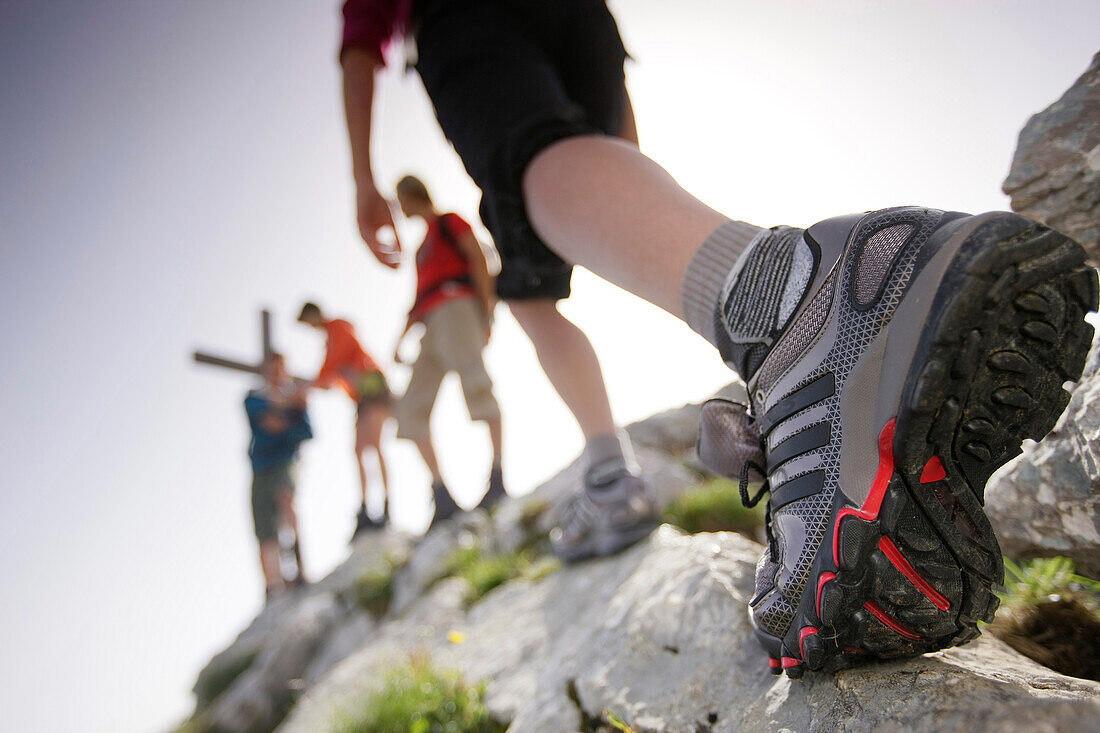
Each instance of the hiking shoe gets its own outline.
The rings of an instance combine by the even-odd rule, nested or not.
[[[494,465],[491,471],[488,490],[476,508],[487,511],[491,510],[496,503],[507,496],[504,485],[501,465]]]
[[[650,483],[634,473],[620,461],[612,461],[605,465],[591,468],[586,475],[585,488],[566,505],[559,526],[552,530],[550,537],[553,551],[563,562],[576,562],[590,557],[612,555],[632,545],[650,534],[659,523],[657,505]]]
[[[1054,231],[1013,213],[964,214],[908,206],[826,220],[800,234],[815,256],[815,269],[800,303],[747,383],[765,461],[769,547],[758,564],[750,617],[773,672],[799,677],[804,669],[839,669],[870,659],[913,655],[967,642],[979,634],[978,621],[991,621],[999,602],[991,587],[1003,580],[1002,553],[982,507],[986,481],[997,468],[1020,453],[1023,439],[1042,439],[1053,427],[1070,399],[1062,384],[1080,378],[1094,330],[1083,317],[1098,306],[1097,276],[1079,245]]]
[[[371,518],[365,506],[361,506],[356,518],[356,526],[349,543],[351,543],[368,531],[376,529],[381,529],[384,525],[384,521],[377,521]]]
[[[434,513],[433,518],[429,526],[429,530],[463,510],[453,499],[444,483],[438,482],[432,485],[434,505]]]

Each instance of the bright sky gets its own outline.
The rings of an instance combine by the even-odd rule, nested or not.
[[[322,343],[292,318],[307,296],[351,320],[400,388],[407,376],[388,361],[413,291],[411,272],[390,273],[373,263],[356,237],[335,47],[339,30],[337,1],[240,0],[44,2],[7,0],[0,5],[0,342],[0,411],[6,426],[0,453],[7,487],[0,497],[0,546],[8,568],[0,595],[0,727],[14,731],[146,731],[164,728],[188,712],[194,675],[257,611],[263,595],[248,505],[247,429],[240,403],[250,378],[192,365],[188,355],[197,345],[248,360],[258,353],[258,309],[275,310],[276,340],[297,373],[310,374],[319,366]],[[1007,205],[999,190],[1022,122],[1062,94],[1095,53],[1100,4],[1089,0],[882,2],[612,0],[627,46],[637,60],[627,70],[644,149],[709,205],[757,224],[807,224],[830,215],[908,202],[979,211]],[[583,272],[563,310],[589,334],[602,361],[617,418],[625,422],[709,394],[730,378],[712,351],[676,320]],[[539,372],[530,345],[504,311],[487,357],[506,416],[506,478],[513,492],[527,492],[578,453],[581,436]],[[317,437],[304,452],[299,504],[308,571],[318,577],[342,559],[357,498],[351,443],[352,406],[339,394],[313,401]],[[441,204],[474,220],[478,195],[438,131],[418,79],[393,68],[383,76],[375,163],[383,183],[411,170],[424,177]],[[463,502],[476,503],[488,474],[487,435],[468,424],[456,384],[448,384],[434,417],[445,474]],[[408,447],[391,444],[396,519],[405,528],[423,527],[427,475]]]

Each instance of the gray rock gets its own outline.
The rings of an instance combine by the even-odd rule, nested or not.
[[[463,533],[458,517],[436,527],[421,538],[410,555],[407,563],[397,571],[394,577],[394,593],[390,608],[390,613],[400,613],[424,593],[425,589],[438,579],[444,570],[447,559],[457,545]]]
[[[436,584],[401,616],[385,621],[368,644],[338,664],[323,677],[320,682],[305,693],[278,730],[317,733],[330,729],[334,717],[342,711],[351,709],[379,685],[386,669],[407,659],[410,654],[448,644],[447,632],[461,625],[464,615],[466,584],[459,579],[447,579]]]
[[[269,636],[269,640],[250,667],[220,696],[211,704],[207,716],[211,730],[241,733],[272,730],[302,684],[300,679],[329,632],[343,614],[339,602],[332,594],[315,594],[304,598],[282,617]]]
[[[387,530],[368,532],[356,539],[353,544],[348,558],[323,579],[307,589],[311,593],[332,593],[350,602],[354,601],[354,589],[359,578],[369,569],[382,563],[400,565],[406,562],[415,544],[415,539],[405,533]]]
[[[1074,391],[1068,408],[1053,431],[1041,442],[1026,445],[1022,454],[1002,468],[991,479],[986,488],[986,509],[1005,554],[1014,558],[1023,558],[1062,555],[1074,559],[1080,573],[1100,579],[1100,408],[1100,348],[1099,336],[1094,343],[1084,375]]]
[[[687,537],[665,526],[651,538],[618,556],[568,567],[537,582],[514,581],[496,589],[466,613],[461,608],[461,587],[440,584],[406,616],[387,622],[375,640],[340,664],[304,697],[280,730],[295,733],[323,730],[336,711],[359,700],[379,684],[379,673],[396,657],[417,646],[429,652],[437,666],[461,669],[468,680],[488,680],[487,705],[512,733],[577,731],[584,717],[597,720],[609,708],[640,731],[843,730],[931,731],[989,729],[994,718],[997,730],[1076,729],[1100,716],[1100,684],[1064,677],[1027,660],[995,639],[984,638],[971,645],[902,662],[869,666],[832,675],[810,673],[802,683],[770,676],[744,610],[753,588],[754,565],[762,546],[731,532]],[[446,629],[463,631],[465,643],[449,643]]]
[[[315,683],[326,673],[337,664],[365,645],[377,630],[379,624],[369,613],[359,608],[355,608],[342,618],[324,641],[319,651],[310,663],[302,678],[307,687]]]
[[[237,637],[230,645],[214,656],[200,672],[193,689],[196,697],[196,708],[201,709],[219,695],[250,666],[279,627],[286,613],[295,607],[305,595],[305,590],[277,597],[268,601],[253,621]]]
[[[700,419],[700,405],[688,404],[681,407],[668,410],[641,421],[628,425],[625,429],[635,446],[643,446],[677,456],[694,447],[698,439]]]
[[[1098,53],[1087,70],[1061,98],[1045,110],[1033,116],[1021,131],[1010,173],[1003,185],[1003,191],[1012,197],[1012,208],[1064,232],[1084,245],[1094,263],[1100,261],[1100,53]]]
[[[1092,725],[1100,714],[1100,685],[1059,675],[1024,658],[993,638],[905,662],[875,665],[831,675],[809,674],[800,684],[769,675],[745,613],[761,545],[731,532],[687,537],[667,525],[642,543],[615,557],[568,566],[537,581],[515,580],[498,587],[468,609],[465,582],[454,578],[438,580],[451,553],[464,542],[476,541],[497,552],[515,551],[548,531],[565,501],[581,488],[582,466],[579,459],[529,496],[503,500],[492,516],[470,511],[442,524],[418,542],[390,533],[372,533],[355,544],[348,561],[312,588],[272,603],[204,673],[231,672],[252,654],[253,661],[205,711],[216,730],[269,730],[296,696],[300,698],[279,730],[300,733],[326,730],[341,711],[351,709],[381,685],[386,669],[415,653],[429,655],[437,666],[460,669],[469,681],[486,680],[489,710],[512,731],[577,731],[602,720],[607,709],[628,720],[636,731],[844,730],[1077,730]],[[1053,435],[1003,472],[989,488],[989,507],[1008,548],[1016,535],[1029,542],[1027,551],[1071,554],[1089,571],[1088,558],[1097,559],[1097,486],[1100,481],[1100,416],[1086,409],[1100,394],[1100,354],[1094,353],[1068,413]],[[698,407],[685,406],[629,427],[638,458],[665,503],[699,481],[691,467],[698,426]],[[394,598],[386,617],[376,622],[352,604],[357,579],[387,556],[405,562],[394,575]],[[1059,536],[1057,549],[1035,544]]]

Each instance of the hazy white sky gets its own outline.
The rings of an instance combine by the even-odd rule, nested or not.
[[[365,343],[385,365],[411,299],[412,274],[383,271],[356,240],[335,50],[339,27],[336,0],[5,2],[0,4],[0,344],[0,408],[5,489],[0,496],[0,547],[8,569],[0,594],[1,728],[16,731],[149,731],[186,714],[193,675],[257,610],[262,594],[248,507],[247,429],[240,403],[250,379],[189,364],[195,345],[250,359],[258,352],[258,308],[268,304],[276,313],[276,338],[296,372],[309,374],[320,364],[321,341],[292,318],[306,296],[357,323]],[[1006,206],[1000,190],[1022,122],[1062,94],[1095,53],[1100,4],[1089,1],[794,2],[616,0],[611,3],[634,61],[627,70],[644,149],[711,206],[757,224],[802,224],[849,211],[913,202],[976,211]],[[730,379],[712,350],[674,319],[583,272],[563,311],[590,334],[604,366],[616,415],[623,423],[708,394]],[[506,420],[506,477],[513,492],[527,492],[577,453],[581,437],[538,370],[531,347],[504,312],[488,355]],[[313,401],[317,437],[305,451],[299,502],[308,570],[318,577],[342,558],[357,498],[350,452],[352,406],[335,393]],[[394,68],[382,79],[376,159],[382,182],[412,170],[424,177],[441,203],[474,220],[478,195],[438,131],[418,79]],[[468,425],[456,385],[448,384],[435,415],[444,470],[463,502],[476,502],[487,476],[487,435]],[[408,447],[393,445],[395,514],[404,527],[423,526],[427,476]],[[406,373],[390,365],[392,381],[402,387]]]

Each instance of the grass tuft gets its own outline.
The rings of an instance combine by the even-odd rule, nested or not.
[[[493,720],[484,704],[485,682],[469,686],[458,671],[435,669],[425,655],[411,656],[408,662],[392,669],[386,674],[382,688],[365,698],[358,707],[341,711],[334,716],[331,733],[503,733],[506,727]]]
[[[998,593],[1003,608],[1018,608],[1031,607],[1043,602],[1056,601],[1065,598],[1075,598],[1096,612],[1100,614],[1100,582],[1076,574],[1074,562],[1067,557],[1038,558],[1018,564],[1007,558],[1004,559],[1006,574],[1005,590]]]
[[[615,730],[624,733],[634,733],[634,729],[625,722],[626,721],[609,709],[605,709],[604,714],[609,726]]]
[[[200,675],[194,689],[198,708],[203,709],[229,688],[235,680],[250,667],[260,652],[258,647],[219,665]]]
[[[1072,676],[1100,681],[1100,582],[1076,575],[1072,560],[1062,557],[1031,560],[1018,565],[1005,558],[1006,580],[1004,591],[997,592],[1002,604],[988,631],[1022,654],[1056,671]]]
[[[534,530],[543,514],[549,509],[550,504],[546,499],[539,497],[533,497],[526,500],[522,506],[521,512],[519,520],[520,524],[526,531],[530,532]]]
[[[462,577],[469,584],[465,601],[471,605],[499,586],[513,579],[522,578],[535,581],[559,569],[561,564],[554,558],[540,557],[530,548],[525,548],[513,553],[486,553],[478,542],[474,541],[453,551],[446,563],[444,576]]]
[[[199,713],[194,716],[186,720],[173,730],[172,733],[208,733],[211,729],[210,723],[205,713]]]
[[[665,512],[664,520],[691,534],[706,532],[733,531],[752,536],[764,525],[764,501],[751,509],[744,507],[741,502],[737,485],[726,479],[715,478],[707,481],[681,495],[670,504]]]
[[[354,589],[357,604],[377,618],[384,616],[388,610],[393,597],[393,586],[395,573],[403,564],[403,559],[391,554],[386,554],[379,565],[373,566],[364,571],[356,581]]]

